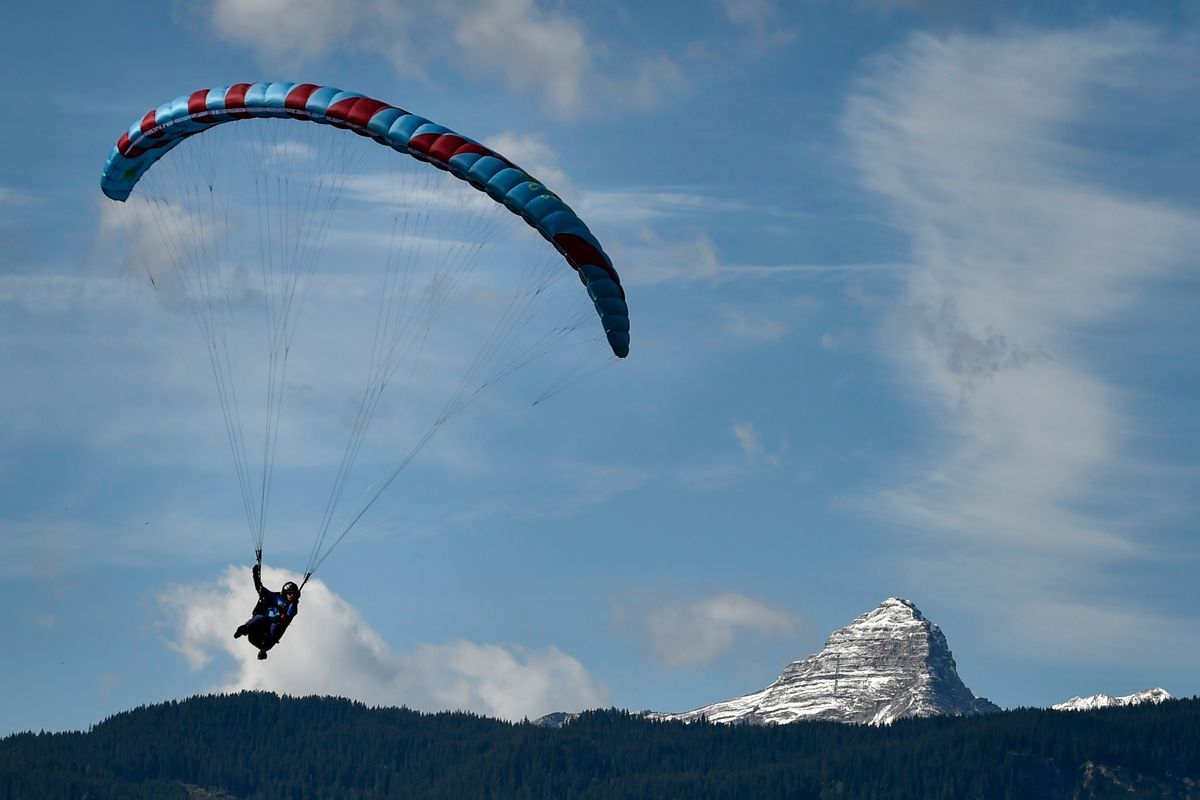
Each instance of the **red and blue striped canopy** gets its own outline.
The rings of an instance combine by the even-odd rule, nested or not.
[[[417,115],[360,94],[308,83],[259,82],[195,91],[150,110],[121,135],[106,164],[101,179],[101,191],[112,200],[125,202],[143,174],[175,145],[218,124],[254,118],[291,118],[342,127],[433,165],[472,185],[527,221],[560,252],[579,275],[593,301],[614,354],[623,358],[629,353],[629,312],[618,274],[600,244],[577,214],[553,192],[498,152]]]

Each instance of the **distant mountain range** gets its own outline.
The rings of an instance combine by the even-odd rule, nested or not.
[[[634,796],[684,800],[754,797],[758,800],[905,800],[909,798],[1014,797],[1031,800],[1125,797],[1197,799],[1200,771],[1200,699],[1174,700],[1160,688],[1123,697],[1078,697],[1054,707],[1079,714],[1037,708],[1002,711],[964,686],[942,631],[907,600],[892,598],[830,635],[822,651],[787,666],[777,680],[761,691],[682,713],[632,713],[615,709],[548,715],[537,724],[511,723],[465,713],[424,714],[402,708],[373,708],[341,698],[293,698],[261,693],[203,697],[146,707],[115,715],[84,732],[21,734],[0,738],[0,799],[89,798],[93,800],[229,800],[274,797],[370,797],[412,800],[487,797],[503,800],[536,797],[618,800]]]
[[[1067,711],[1078,711],[1120,706],[1128,706],[1146,703],[1160,703],[1174,698],[1165,690],[1158,687],[1124,696],[1116,697],[1105,694],[1098,694],[1085,697],[1076,696],[1067,701],[1052,706],[1052,710]]]
[[[975,696],[958,675],[956,663],[940,627],[925,617],[912,601],[891,596],[876,607],[830,635],[822,651],[786,666],[777,680],[761,690],[685,712],[643,712],[643,716],[658,720],[705,721],[741,725],[785,724],[801,720],[820,720],[884,726],[908,717],[965,716],[995,712],[1001,709],[985,698]],[[1052,706],[1056,710],[1083,710],[1172,699],[1161,687],[1122,697],[1099,695],[1074,699]],[[559,728],[579,715],[556,712],[536,720],[539,725]]]

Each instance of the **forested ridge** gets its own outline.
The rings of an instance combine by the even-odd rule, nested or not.
[[[90,800],[276,798],[534,799],[671,798],[919,798],[923,800],[1145,797],[1200,798],[1200,699],[1085,712],[1022,709],[976,717],[903,720],[884,728],[813,722],[774,727],[734,727],[704,723],[654,722],[619,710],[589,711],[561,729],[501,721],[465,713],[425,714],[401,708],[375,708],[337,698],[291,698],[250,691],[236,695],[199,697],[121,712],[82,733],[20,733],[0,739],[0,799],[9,800],[66,798]]]

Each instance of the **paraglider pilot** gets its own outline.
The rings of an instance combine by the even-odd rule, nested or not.
[[[297,613],[300,595],[299,587],[292,581],[286,582],[278,593],[264,587],[261,581],[261,563],[256,563],[252,569],[253,580],[259,599],[254,609],[252,617],[235,630],[234,639],[245,635],[253,645],[259,648],[258,659],[262,660],[267,658],[267,652],[278,642]]]

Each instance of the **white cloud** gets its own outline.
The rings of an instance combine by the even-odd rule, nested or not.
[[[720,4],[727,20],[736,26],[752,34],[752,44],[760,50],[789,42],[795,37],[795,32],[785,23],[779,7],[775,0],[720,0]]]
[[[723,449],[718,456],[704,460],[692,460],[675,468],[670,477],[674,483],[691,491],[708,492],[730,486],[753,475],[763,466],[778,468],[782,466],[784,456],[788,450],[787,440],[780,441],[772,450],[765,446],[758,431],[752,422],[736,422],[730,430],[738,445],[739,455]]]
[[[18,307],[30,314],[77,314],[83,311],[115,311],[135,305],[147,293],[144,288],[127,279],[102,276],[74,276],[58,274],[20,274],[16,275],[0,275],[0,304]]]
[[[0,315],[27,321],[0,338],[0,358],[9,382],[0,398],[0,444],[22,453],[22,470],[60,469],[60,465],[38,465],[38,452],[69,446],[77,471],[105,477],[93,489],[147,467],[168,484],[103,520],[41,511],[25,516],[0,514],[0,574],[29,574],[44,564],[63,574],[97,565],[157,563],[165,556],[201,557],[241,551],[247,542],[227,439],[204,341],[184,308],[168,303],[177,314],[165,314],[160,306],[174,271],[164,256],[123,271],[120,253],[105,240],[84,271],[47,269],[0,276]],[[487,392],[487,399],[453,420],[422,452],[418,466],[462,474],[491,470],[504,475],[508,466],[491,460],[490,441],[547,389],[569,390],[577,380],[616,360],[597,346],[593,357],[565,346],[603,340],[589,299],[559,255],[514,215],[465,185],[462,196],[479,199],[521,242],[506,240],[503,227],[490,257],[446,304],[419,366],[403,370],[384,395],[339,508],[341,522],[396,469],[405,452],[434,422],[509,305],[509,296],[483,309],[486,291],[493,299],[507,287],[489,272],[510,270],[533,281],[542,267],[556,276],[525,315],[527,329],[508,338],[516,354],[582,308],[585,327],[557,338],[554,351]],[[363,232],[390,226],[354,217],[354,199],[388,190],[356,173],[345,217],[335,218],[328,250],[340,255],[323,263],[308,294],[309,305],[289,361],[269,520],[272,540],[307,547],[343,455],[364,380],[382,281],[377,265],[387,259],[390,241],[373,241]],[[261,343],[264,313],[260,310],[230,324],[236,340],[231,359],[250,461],[260,468],[266,361]],[[157,219],[138,201],[105,203],[101,214],[102,240],[132,236],[146,254],[162,248],[162,228],[186,229],[186,215],[166,205]],[[563,513],[629,488],[638,471],[613,468],[590,481],[563,479],[563,497],[544,492],[545,507],[531,513]],[[157,294],[145,277],[146,266],[159,275]],[[493,366],[515,356],[495,353]]]
[[[614,74],[604,86],[604,94],[618,98],[616,106],[641,111],[655,111],[665,102],[687,96],[691,87],[687,72],[680,59],[662,54],[632,60],[628,75]]]
[[[254,149],[261,151],[264,163],[268,165],[276,164],[285,165],[307,162],[311,164],[319,162],[321,154],[318,148],[307,142],[282,140],[277,142],[265,144]]]
[[[582,196],[578,209],[586,219],[599,223],[630,226],[642,226],[656,221],[688,219],[703,214],[714,214],[725,211],[751,210],[740,202],[715,197],[699,187],[690,189],[670,187],[598,191],[589,191]]]
[[[440,64],[489,78],[517,91],[539,92],[548,108],[567,116],[621,107],[635,109],[651,107],[658,98],[687,88],[683,70],[666,54],[633,55],[597,45],[597,34],[578,17],[535,0],[419,0],[401,5],[383,0],[210,0],[206,22],[218,36],[250,48],[267,64],[293,69],[335,50],[375,52],[387,58],[401,74],[429,77]]]
[[[721,5],[728,19],[736,24],[747,25],[758,28],[765,27],[778,18],[778,9],[772,0],[720,0]]]
[[[325,247],[317,253],[311,285],[296,304],[294,348],[290,348],[275,463],[278,468],[338,466],[345,451],[376,340],[389,347],[393,370],[356,464],[362,468],[345,497],[360,496],[363,483],[381,483],[406,453],[438,421],[449,399],[482,383],[498,383],[487,371],[521,364],[522,374],[489,391],[483,414],[503,415],[515,392],[534,398],[539,390],[563,388],[562,374],[570,365],[577,379],[610,351],[590,361],[565,348],[601,339],[591,302],[559,255],[516,216],[461,181],[382,148],[367,146],[352,164],[354,171],[337,177],[345,186],[337,212],[321,218]],[[165,342],[158,335],[140,338],[145,375],[137,400],[175,413],[124,414],[125,400],[112,415],[90,414],[106,421],[107,444],[128,456],[128,439],[143,438],[157,424],[180,429],[153,431],[173,445],[192,432],[205,443],[155,448],[175,460],[204,454],[205,465],[227,463],[213,388],[214,381],[202,340]],[[277,280],[269,293],[267,270],[220,270],[185,247],[194,242],[211,243],[224,257],[220,264],[253,264],[262,256],[252,221],[246,235],[204,237],[186,232],[195,227],[179,207],[160,203],[153,208],[138,200],[104,205],[102,232],[126,231],[142,255],[137,272],[156,274],[160,300],[174,275],[192,275],[195,285],[216,294],[232,285],[235,300],[251,294],[277,302],[287,294]],[[210,327],[209,345],[228,336],[231,347],[214,349],[237,394],[233,430],[258,432],[267,416],[265,321],[273,317],[266,301],[249,308],[237,302],[205,305],[222,324]],[[308,140],[288,138],[276,154],[307,159],[345,134],[310,124]],[[248,180],[240,184],[231,179],[226,197],[232,207],[258,197],[251,170],[230,169]],[[551,164],[555,154],[537,139],[509,137],[508,143]],[[14,280],[11,294],[0,280],[0,300],[30,302],[29,279]],[[43,284],[48,303],[62,300],[80,281],[64,277],[59,284]],[[262,459],[262,439],[247,440],[248,462]],[[421,458],[450,453],[441,436]],[[268,237],[266,253],[281,253],[282,234]],[[226,152],[246,156],[233,133]],[[182,337],[196,336],[187,324],[178,327]],[[538,356],[538,364],[525,368],[525,355]],[[207,160],[199,152],[191,155],[201,169]],[[176,151],[158,169],[187,153]],[[481,365],[479,373],[467,376],[472,362]],[[382,332],[374,324],[386,312]],[[389,287],[391,302],[380,304]],[[143,300],[155,296],[146,285]],[[124,318],[117,330],[131,327]]]
[[[706,664],[727,653],[745,633],[767,636],[785,636],[795,631],[799,621],[789,613],[771,608],[762,602],[734,592],[721,592],[683,604],[666,604],[648,611],[641,621],[642,631],[654,652],[666,665],[677,667]]]
[[[777,467],[781,465],[782,456],[786,449],[786,445],[782,445],[776,452],[772,453],[765,449],[753,424],[748,422],[741,422],[734,425],[733,430],[734,435],[747,459],[751,461],[761,461],[771,466]]]
[[[947,19],[965,9],[970,8],[970,4],[960,0],[854,0],[853,6],[858,9],[875,13],[885,16],[896,12],[905,11],[923,15],[935,19]]]
[[[904,475],[878,497],[877,509],[950,547],[937,560],[947,563],[963,553],[1018,554],[1022,569],[1047,579],[1024,594],[1013,586],[1004,559],[985,557],[967,561],[973,578],[956,602],[973,603],[986,614],[1019,607],[1036,620],[1039,607],[1078,608],[1086,595],[1084,575],[1140,553],[1125,529],[1090,509],[1123,467],[1132,423],[1120,389],[1103,379],[1082,336],[1088,326],[1116,318],[1130,299],[1145,295],[1144,279],[1187,266],[1200,242],[1200,228],[1190,214],[1104,186],[1105,158],[1071,139],[1098,107],[1094,98],[1106,87],[1171,80],[1167,73],[1138,71],[1159,44],[1144,28],[1116,25],[1078,32],[997,36],[918,36],[877,63],[851,98],[844,124],[865,184],[885,200],[893,217],[911,236],[913,255],[900,306],[886,323],[884,347],[937,431],[928,450],[902,465]],[[1090,609],[1098,617],[1128,612],[1099,600]],[[1074,567],[1065,576],[1042,565],[1065,556]],[[985,602],[983,584],[998,588]]]
[[[153,513],[153,520],[130,518],[118,521],[74,520],[69,510],[56,514],[44,512],[36,519],[0,519],[0,578],[27,578],[32,576],[49,583],[65,583],[80,571],[117,566],[152,567],[172,559],[194,560],[208,558],[214,552],[238,552],[247,549],[243,522],[227,520],[220,522],[205,518],[206,510],[197,509],[192,513]],[[209,497],[204,496],[195,501],[198,507]]]
[[[689,236],[664,238],[651,228],[645,227],[639,231],[638,239],[610,241],[610,252],[627,286],[645,285],[683,279],[690,280],[714,280],[721,274],[721,265],[715,244],[709,236],[702,233]]]
[[[711,231],[760,224],[763,217],[782,218],[789,224],[787,209],[751,204],[731,197],[726,189],[701,186],[632,187],[619,190],[579,190],[579,201],[573,207],[603,239],[627,285],[636,286],[678,280],[718,282],[727,281],[778,281],[838,276],[846,279],[866,273],[896,273],[909,269],[909,264],[892,262],[732,263],[722,256]],[[732,332],[744,334],[749,338],[773,338],[782,332],[775,327],[744,319],[749,324],[742,326],[736,312],[725,316]]]
[[[720,311],[720,317],[724,330],[733,336],[742,339],[760,342],[770,342],[780,340],[787,332],[787,326],[766,313],[759,312],[753,313],[748,311],[727,308]]]
[[[295,695],[322,694],[343,696],[376,705],[403,705],[422,710],[460,709],[512,720],[539,716],[550,711],[596,707],[608,703],[605,690],[578,661],[554,647],[533,650],[513,645],[478,644],[461,640],[439,645],[423,645],[409,653],[394,652],[351,606],[316,578],[304,588],[300,614],[266,661],[258,661],[253,647],[232,637],[233,630],[248,617],[256,599],[247,568],[229,566],[213,584],[171,587],[158,598],[174,630],[171,644],[197,671],[215,662],[223,676],[210,689],[223,692],[257,689]],[[273,588],[296,577],[265,565],[264,584]]]
[[[584,76],[591,71],[591,49],[580,23],[564,14],[543,11],[531,0],[480,0],[474,3],[460,5],[454,36],[461,55],[481,73],[499,72],[513,88],[522,89],[533,86],[547,92],[551,105],[566,113],[576,113],[582,104]]]
[[[1042,552],[1026,543],[1004,541],[995,546],[977,542],[932,554],[928,551],[891,561],[888,568],[907,574],[928,601],[984,617],[985,639],[974,647],[1010,658],[1019,657],[1050,664],[1129,665],[1132,661],[1150,672],[1192,666],[1200,657],[1200,623],[1185,605],[1170,613],[1148,607],[1154,598],[1138,593],[1131,598],[1122,597],[1120,577],[1106,579],[1099,594],[1086,591],[1087,577],[1097,556],[1083,548],[1066,556],[1059,552]]]
[[[29,205],[32,201],[28,196],[14,189],[8,187],[0,186],[0,205],[14,206],[21,205]]]
[[[694,491],[706,492],[729,486],[746,477],[749,472],[747,464],[729,459],[696,463],[688,463],[676,470],[674,478],[679,485]]]
[[[538,502],[531,504],[524,500],[525,513],[536,516],[569,517],[586,508],[604,503],[614,497],[640,488],[651,482],[652,474],[639,466],[624,464],[600,464],[575,461],[558,461],[550,465],[542,485],[558,488]],[[537,469],[540,465],[534,464],[529,469]]]
[[[304,59],[319,56],[346,40],[355,28],[357,15],[365,13],[373,3],[341,0],[213,0],[210,22],[218,35],[255,49],[263,49],[273,57],[285,59],[294,63]]]
[[[864,273],[885,273],[905,269],[908,265],[883,262],[875,263],[817,263],[795,264],[784,263],[767,265],[757,264],[737,264],[723,265],[721,271],[723,277],[736,278],[783,278],[795,276],[815,276],[839,274],[845,277],[858,276]],[[810,310],[811,302],[808,308],[802,306],[800,310]]]
[[[1186,616],[1170,617],[1128,606],[1120,607],[1110,604],[1034,596],[1013,614],[1008,629],[1002,632],[1006,638],[1021,639],[1048,660],[1061,660],[1072,664],[1083,658],[1093,664],[1121,664],[1127,661],[1131,652],[1154,659],[1159,667],[1194,665],[1200,656],[1200,641],[1195,620]]]
[[[576,194],[566,174],[559,164],[557,152],[542,138],[535,135],[510,132],[502,132],[485,138],[484,144],[506,157],[547,186],[570,204],[572,196]]]
[[[845,341],[843,336],[827,331],[822,333],[819,341],[822,349],[830,351],[838,349],[843,346]]]
[[[399,161],[394,171],[357,172],[340,178],[346,198],[373,205],[378,209],[386,209],[390,212],[409,210],[423,214],[431,212],[464,214],[496,209],[495,202],[489,196],[470,187],[456,179],[444,179],[440,176],[416,176],[407,162]],[[337,230],[331,231],[331,239],[374,241],[381,250],[388,247],[394,235],[377,221],[374,227]],[[452,239],[428,237],[423,239],[413,236],[409,243],[435,244]],[[417,170],[429,170],[425,165],[416,165]]]

